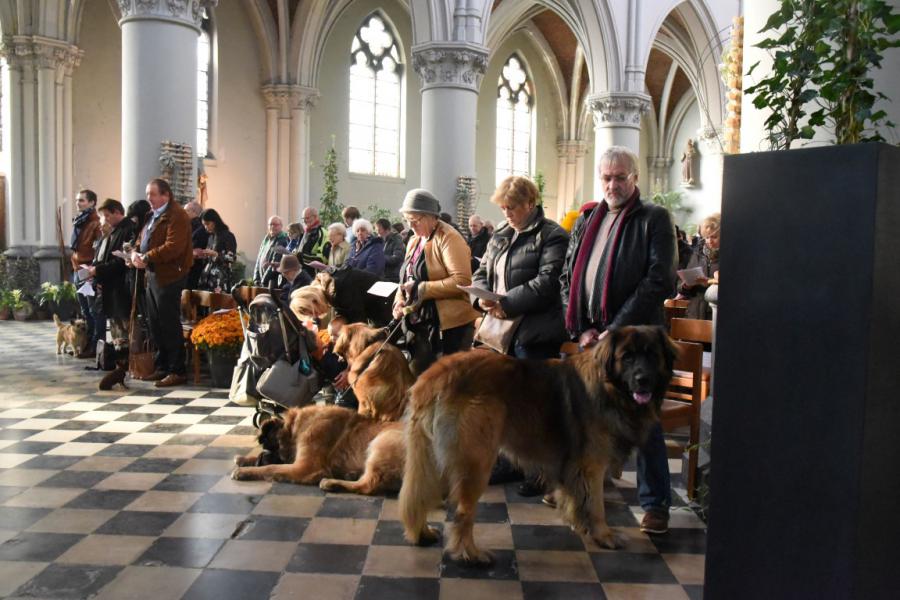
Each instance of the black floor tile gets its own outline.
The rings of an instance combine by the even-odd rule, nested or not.
[[[690,600],[703,600],[703,585],[684,585],[683,588],[687,594]]]
[[[156,448],[156,446],[131,444],[113,444],[98,452],[96,456],[121,457],[139,457]]]
[[[25,487],[7,486],[0,486],[0,504],[13,497],[29,489],[30,488]]]
[[[224,570],[209,569],[200,574],[181,600],[208,600],[212,598],[219,600],[264,600],[268,599],[280,576],[278,573],[268,572]]]
[[[188,512],[197,513],[238,514],[249,514],[260,501],[261,496],[257,496],[240,494],[224,494],[210,493],[203,496],[191,506]]]
[[[222,476],[214,475],[184,474],[171,474],[152,489],[160,491],[206,492],[220,480]]]
[[[254,436],[258,434],[258,430],[254,427],[250,426],[236,426],[228,432],[231,435],[252,435]]]
[[[176,423],[152,423],[141,430],[141,433],[166,433],[179,434],[191,425]]]
[[[213,442],[218,436],[214,435],[181,434],[180,434],[177,434],[165,442],[165,445],[194,445],[207,446]]]
[[[143,422],[152,423],[163,417],[164,415],[156,413],[143,413],[129,412],[116,419],[116,422]]]
[[[185,405],[194,400],[191,398],[167,397],[161,397],[153,402],[153,404],[162,405]]]
[[[79,456],[58,456],[54,455],[48,456],[37,456],[17,466],[17,468],[24,469],[39,469],[60,470],[65,469],[81,461],[85,457]]]
[[[606,598],[601,585],[597,583],[572,583],[550,582],[522,582],[523,600],[605,600]]]
[[[318,544],[306,544],[300,543],[286,568],[287,572],[346,574],[361,574],[364,566],[369,546]]]
[[[19,597],[57,599],[90,598],[104,586],[116,577],[123,567],[77,566],[67,566],[52,564],[19,588],[13,595]]]
[[[363,576],[360,581],[354,600],[437,600],[439,596],[439,579],[413,578],[386,578]]]
[[[64,506],[68,508],[91,509],[101,509],[120,510],[142,495],[144,492],[125,490],[97,490],[91,489],[70,501]]]
[[[317,486],[307,485],[301,485],[286,483],[275,482],[268,493],[276,495],[290,495],[313,496],[324,496],[327,494]]]
[[[243,455],[247,454],[247,448],[227,447],[206,447],[193,457],[195,458],[200,459],[222,460],[223,459],[231,460],[235,455]],[[292,484],[280,484],[283,485],[294,485]]]
[[[194,406],[183,406],[176,410],[174,414],[195,414],[210,415],[218,409],[218,407]],[[242,417],[237,417],[240,419]]]
[[[502,503],[478,503],[476,510],[475,523],[505,523],[509,521],[509,518],[506,504]],[[452,521],[455,514],[455,505],[450,503],[447,513],[447,520]]]
[[[378,521],[371,545],[400,546],[409,546],[410,544],[404,539],[403,528],[401,521]],[[430,526],[443,532],[443,523],[429,523]]]
[[[303,518],[273,517],[275,516],[252,515],[245,520],[244,525],[236,539],[294,542],[299,542],[310,520]]]
[[[41,455],[61,445],[61,443],[56,442],[19,441],[21,442],[0,449],[0,453],[29,454]]]
[[[661,556],[650,553],[603,552],[590,554],[600,582],[629,583],[655,583],[660,584],[677,583],[676,579]]]
[[[518,550],[549,550],[572,551],[577,550],[584,551],[585,547],[581,537],[575,534],[568,526],[522,525],[511,525],[514,547]]]
[[[121,511],[94,532],[98,534],[146,536],[158,536],[176,520],[180,517],[181,513],[169,512],[131,511]]]
[[[323,517],[370,519],[377,519],[381,512],[382,498],[365,498],[359,497],[347,498],[327,497],[319,509],[316,516]]]
[[[36,487],[71,488],[90,488],[111,475],[107,472],[85,471],[75,471],[70,470],[63,471],[39,483]]]
[[[516,580],[518,576],[518,568],[514,550],[490,550],[494,560],[488,565],[471,565],[451,560],[447,554],[443,554],[441,566],[441,577],[446,578],[483,579],[500,580]]]
[[[79,437],[74,441],[88,443],[105,443],[112,444],[117,442],[128,435],[127,433],[115,432],[91,431]]]
[[[231,425],[236,425],[242,421],[244,417],[239,416],[217,415],[210,415],[199,422],[199,424],[208,424]]]
[[[156,540],[134,564],[146,566],[155,566],[162,565],[192,568],[203,568],[208,564],[225,541],[220,539],[180,538],[163,537]]]
[[[187,461],[180,459],[154,458],[139,458],[134,461],[122,469],[123,472],[158,473],[171,473]]]
[[[15,507],[0,507],[0,530],[5,530],[16,531],[26,529],[50,513],[51,509],[37,508]]]
[[[671,528],[667,534],[658,535],[654,534],[649,534],[650,538],[660,553],[672,553],[703,554],[706,550],[706,531],[703,529],[691,528]]]
[[[606,502],[605,507],[605,513],[607,524],[612,527],[637,527],[639,524],[636,518],[627,505],[623,504]]]
[[[61,430],[82,431],[89,432],[104,424],[104,422],[96,421],[77,421],[71,420],[64,423],[62,423],[53,428],[53,430]],[[83,414],[82,412],[77,414]]]
[[[58,419],[62,419],[70,421],[84,414],[83,412],[79,411],[53,410],[42,416],[43,418]],[[55,429],[61,428],[59,426],[54,428]],[[106,410],[105,406],[103,410]]]
[[[50,562],[54,560],[76,543],[85,537],[83,535],[72,534],[31,532],[22,532],[0,545],[0,561],[23,561]]]
[[[20,429],[2,429],[0,432],[0,440],[22,440],[41,432],[40,430]],[[18,419],[17,422],[21,422]]]

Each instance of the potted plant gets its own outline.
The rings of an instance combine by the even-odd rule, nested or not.
[[[748,90],[756,107],[772,111],[764,125],[772,151],[725,156],[723,181],[721,270],[714,373],[715,410],[710,507],[704,596],[712,598],[876,598],[893,588],[892,569],[900,555],[886,531],[900,531],[900,517],[894,505],[900,485],[900,459],[896,437],[896,391],[900,386],[900,373],[895,360],[900,327],[895,301],[900,287],[897,234],[900,221],[900,148],[882,143],[879,128],[891,126],[875,101],[885,97],[875,86],[871,70],[880,66],[885,49],[900,46],[900,17],[882,0],[782,0],[780,10],[770,17],[763,31],[769,36],[759,46],[774,54],[772,70]],[[789,149],[806,140],[828,136],[835,145]],[[772,539],[791,539],[772,554]],[[746,573],[756,574],[748,587]]]
[[[0,289],[0,320],[7,320],[11,317],[12,311],[12,296],[10,291],[5,289]]]
[[[19,289],[15,289],[10,292],[10,307],[13,313],[15,320],[20,321],[24,321],[32,315],[34,311],[33,305],[28,300],[23,291]]]
[[[237,362],[243,340],[243,329],[238,311],[234,310],[224,312],[214,313],[201,320],[192,331],[191,341],[197,349],[206,352],[212,381],[214,387],[230,387],[233,370]]]
[[[58,285],[48,282],[44,282],[35,298],[39,306],[58,316],[61,321],[68,321],[76,315],[78,310],[77,293],[77,289],[73,283],[69,282],[64,282]]]

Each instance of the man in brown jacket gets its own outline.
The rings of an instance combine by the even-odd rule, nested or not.
[[[94,244],[101,236],[99,217],[95,209],[97,198],[96,193],[89,189],[85,189],[78,192],[76,203],[79,213],[73,220],[73,229],[70,244],[73,275],[76,286],[80,288],[84,278],[79,278],[78,274],[80,269],[89,267],[94,257]],[[104,325],[100,323],[96,323],[91,310],[91,298],[78,293],[78,299],[87,328],[86,340],[90,341],[95,338],[95,328]],[[94,356],[94,348],[89,345],[76,350],[79,358],[89,358]]]
[[[146,186],[146,196],[152,210],[150,217],[140,235],[137,251],[132,254],[131,261],[137,269],[146,269],[146,311],[151,336],[157,348],[156,371],[151,378],[156,381],[156,387],[169,387],[186,383],[185,353],[180,316],[180,300],[193,260],[190,216],[173,197],[169,184],[163,179],[154,179]]]

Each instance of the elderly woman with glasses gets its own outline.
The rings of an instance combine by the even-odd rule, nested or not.
[[[714,213],[703,220],[699,229],[701,237],[700,245],[693,253],[686,268],[690,269],[699,267],[704,273],[690,286],[683,284],[678,292],[690,301],[685,315],[689,318],[708,320],[712,318],[712,310],[705,298],[705,293],[710,286],[718,284],[720,228],[721,218],[719,213]]]
[[[431,193],[423,189],[414,189],[407,193],[400,210],[413,232],[407,246],[405,258],[400,270],[400,286],[395,297],[393,312],[395,318],[405,317],[407,339],[412,342],[413,363],[414,372],[421,373],[435,360],[438,354],[447,355],[470,348],[474,334],[474,322],[478,315],[469,302],[467,294],[459,289],[458,285],[471,286],[470,250],[462,235],[452,226],[440,220],[440,203]]]

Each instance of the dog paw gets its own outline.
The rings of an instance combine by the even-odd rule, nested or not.
[[[337,480],[331,479],[323,479],[318,483],[321,490],[332,492],[340,491],[344,488],[337,484]]]
[[[441,532],[435,528],[426,526],[420,533],[416,543],[419,546],[428,546],[433,545],[439,542],[441,538]]]
[[[592,533],[591,538],[600,546],[609,549],[622,549],[626,544],[627,537],[615,530],[607,527],[605,530],[599,530]]]
[[[475,567],[486,567],[494,564],[494,556],[488,551],[483,551],[476,548],[471,548],[458,552],[449,552],[448,557],[451,561]]]
[[[243,471],[241,468],[235,468],[231,473],[231,477],[233,480],[240,481],[244,480],[245,478]]]

